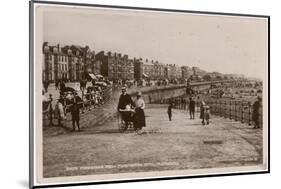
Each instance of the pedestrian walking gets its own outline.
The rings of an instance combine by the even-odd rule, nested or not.
[[[78,131],[82,130],[80,128],[80,122],[79,124],[80,118],[80,105],[79,103],[83,100],[80,100],[80,98],[76,92],[74,94],[73,102],[71,108],[72,123],[72,127],[73,127],[72,131],[75,131],[75,125],[77,125]]]
[[[53,126],[53,104],[52,106],[53,99],[52,94],[49,94],[49,100],[48,98],[49,108],[49,126]]]
[[[261,106],[262,99],[261,97],[257,97],[259,98],[254,102],[253,107],[252,119],[254,123],[254,127],[253,128],[255,129],[260,128],[259,114],[259,110]]]
[[[56,80],[55,83],[55,89],[58,90],[59,86],[59,80]]]
[[[210,115],[210,108],[207,104],[204,108],[204,118],[206,122],[207,125],[209,125]]]
[[[126,87],[122,87],[122,94],[120,95],[118,104],[117,109],[119,113],[121,113],[121,118],[122,116],[122,119],[125,123],[126,130],[128,128],[129,122],[131,119],[131,114],[127,112],[122,112],[122,114],[121,111],[125,109],[126,109],[126,107],[132,108],[130,107],[134,105],[134,102],[133,102],[131,97],[128,93],[127,95],[127,91]]]
[[[173,105],[171,101],[170,101],[167,112],[168,114],[169,121],[172,121],[172,111]]]
[[[204,113],[206,112],[204,112],[205,108],[204,110],[205,106],[205,102],[202,100],[201,99],[200,106],[200,119],[202,119],[202,125],[205,125],[205,117]]]
[[[190,119],[193,119],[194,121],[195,117],[194,114],[195,116],[195,102],[193,98],[191,97],[190,96],[189,103],[189,109]]]
[[[145,115],[144,111],[145,107],[145,103],[141,95],[141,92],[138,92],[137,94],[137,98],[135,102],[136,110],[135,108],[136,113],[135,116],[135,120],[136,130],[139,131],[144,127],[146,126]]]

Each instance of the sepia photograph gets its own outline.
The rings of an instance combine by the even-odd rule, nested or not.
[[[56,185],[64,185],[76,183],[95,183],[196,177],[205,176],[269,172],[269,130],[268,111],[269,93],[269,16],[255,15],[245,15],[145,8],[76,4],[35,2],[31,3],[31,56],[30,61],[32,110],[30,127],[31,145],[31,182],[33,186]]]

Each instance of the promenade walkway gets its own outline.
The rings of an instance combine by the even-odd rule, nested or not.
[[[261,165],[262,161],[262,129],[252,129],[252,126],[219,117],[212,117],[209,126],[202,126],[196,113],[196,120],[190,120],[187,111],[181,110],[174,110],[173,115],[173,120],[169,122],[167,114],[167,105],[147,105],[146,112],[147,127],[144,128],[142,134],[137,134],[131,130],[124,133],[119,133],[117,125],[117,119],[112,113],[112,108],[116,108],[114,97],[112,101],[100,109],[100,114],[95,115],[91,112],[84,114],[87,119],[81,119],[82,132],[69,132],[65,130],[61,133],[56,132],[52,133],[44,134],[43,147],[43,162],[44,168],[43,173],[45,177],[78,175],[116,173],[147,171],[208,168],[229,167],[255,165]],[[93,121],[101,120],[94,124]]]

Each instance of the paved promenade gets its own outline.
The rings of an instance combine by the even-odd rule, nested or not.
[[[59,176],[82,175],[92,174],[111,173],[170,170],[181,169],[190,169],[252,165],[256,165],[261,164],[262,150],[262,130],[254,129],[250,126],[219,117],[212,117],[210,125],[206,126],[202,126],[198,118],[190,121],[187,111],[179,110],[174,110],[173,120],[168,122],[167,109],[166,105],[147,105],[146,112],[147,127],[144,128],[142,134],[137,134],[131,130],[124,133],[119,133],[117,125],[117,119],[112,113],[116,107],[114,97],[113,100],[98,111],[91,111],[81,116],[88,119],[81,119],[82,132],[70,132],[66,129],[48,129],[44,134],[43,148],[44,156],[44,176],[48,177]]]

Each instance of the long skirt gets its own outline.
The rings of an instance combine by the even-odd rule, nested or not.
[[[135,117],[136,115],[135,121],[136,119],[136,128],[142,129],[141,128],[146,126],[146,124],[144,110],[140,108],[138,108],[136,109],[136,113]]]

